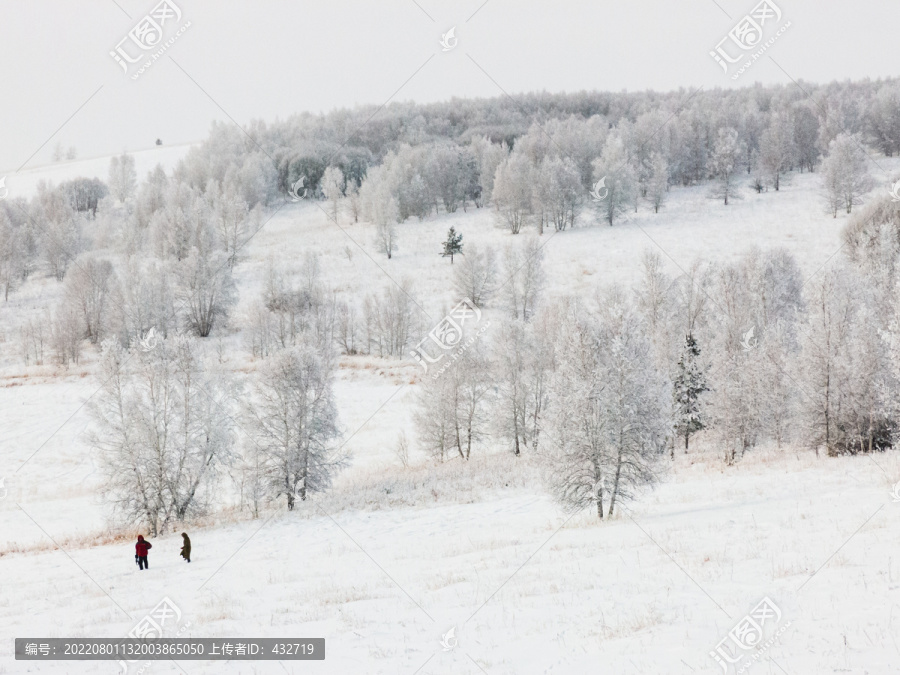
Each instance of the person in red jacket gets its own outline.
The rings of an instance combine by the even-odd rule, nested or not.
[[[149,542],[145,541],[142,535],[138,535],[138,540],[135,547],[136,557],[140,570],[149,569],[149,565],[147,556],[149,549],[153,547]]]

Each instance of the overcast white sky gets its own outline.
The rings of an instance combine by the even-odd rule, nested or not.
[[[317,0],[305,3],[282,0],[174,0],[191,26],[151,69],[132,81],[108,53],[159,0],[1,0],[0,15],[0,173],[47,163],[55,142],[76,146],[82,158],[150,147],[158,136],[168,145],[202,139],[213,120],[276,119],[301,111],[319,112],[359,104],[381,104],[390,98],[423,102],[459,97],[485,97],[531,91],[628,90],[750,86],[755,82],[791,84],[791,78],[822,83],[836,79],[900,76],[900,3],[893,0],[816,1],[775,0],[791,26],[769,52],[785,71],[763,58],[736,83],[729,79],[708,53],[759,0],[639,0],[635,1],[517,0],[378,0]],[[455,25],[457,47],[444,53],[439,42],[442,34]]]

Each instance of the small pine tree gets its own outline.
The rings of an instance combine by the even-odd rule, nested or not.
[[[678,362],[678,371],[674,383],[674,394],[676,429],[677,436],[685,438],[685,452],[688,451],[690,436],[705,427],[699,399],[702,393],[708,391],[705,375],[699,363],[700,350],[693,336],[689,333],[685,339],[685,344],[680,358]]]
[[[443,251],[441,254],[443,258],[449,256],[451,259],[451,264],[453,264],[453,259],[455,255],[462,254],[462,239],[463,237],[461,233],[457,234],[454,227],[451,226],[448,232],[448,236],[446,240],[443,244]]]

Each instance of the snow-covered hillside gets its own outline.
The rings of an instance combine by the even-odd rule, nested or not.
[[[133,563],[130,541],[6,555],[0,563],[6,583],[0,610],[0,630],[6,636],[123,636],[165,596],[182,610],[185,637],[242,636],[326,637],[327,659],[322,663],[179,663],[189,673],[520,673],[715,673],[719,669],[707,654],[764,595],[778,604],[787,630],[751,672],[889,673],[898,660],[894,611],[900,601],[900,563],[896,555],[896,508],[889,498],[890,478],[900,474],[900,459],[894,453],[875,462],[844,458],[824,465],[810,453],[774,452],[756,455],[737,472],[725,471],[715,462],[679,455],[668,481],[614,521],[600,525],[589,511],[570,517],[532,485],[505,489],[477,502],[454,504],[452,494],[389,510],[328,512],[338,504],[329,500],[258,521],[192,531],[194,557],[189,567],[178,557],[179,535],[154,539],[150,570],[140,575]],[[22,506],[58,540],[71,531],[62,524],[46,525],[48,512],[31,502]],[[65,673],[114,673],[112,664],[67,662]],[[445,651],[440,640],[453,627],[459,646]],[[31,664],[28,672],[57,673],[60,666]],[[157,661],[152,672],[181,672],[178,667]],[[5,660],[3,673],[25,672]],[[480,461],[466,468],[473,472],[485,469]],[[79,523],[77,512],[69,512],[68,523]],[[4,533],[13,514],[4,510]]]
[[[599,522],[590,509],[572,513],[552,500],[540,457],[528,453],[517,459],[498,446],[439,466],[413,441],[408,468],[394,454],[399,434],[417,437],[411,412],[423,376],[412,361],[342,355],[334,386],[340,423],[352,459],[331,490],[290,512],[271,507],[258,520],[230,509],[191,528],[194,552],[190,566],[178,559],[178,533],[154,538],[149,572],[136,571],[132,541],[108,529],[98,462],[89,444],[89,403],[97,390],[97,351],[90,347],[76,366],[25,366],[16,353],[19,327],[61,297],[61,284],[49,278],[33,278],[0,306],[0,476],[5,479],[0,522],[0,673],[112,673],[113,662],[24,663],[12,661],[13,637],[122,637],[165,596],[181,608],[186,637],[325,637],[325,662],[156,662],[149,672],[232,673],[680,673],[721,672],[709,653],[764,596],[778,604],[788,628],[751,669],[752,673],[890,673],[900,662],[894,611],[900,609],[900,561],[892,487],[900,478],[900,452],[826,459],[795,447],[755,449],[736,467],[723,464],[719,450],[701,436],[688,455],[679,450],[656,490],[644,490],[612,520]],[[844,217],[823,212],[819,175],[803,173],[778,192],[751,193],[727,206],[709,198],[709,186],[674,188],[659,215],[645,208],[610,227],[590,215],[575,230],[543,234],[548,303],[571,293],[589,298],[601,286],[635,284],[645,249],[660,252],[667,272],[675,277],[696,259],[731,263],[753,247],[785,249],[794,255],[806,280],[841,255]],[[282,207],[248,243],[234,272],[239,297],[233,315],[244,317],[261,291],[269,266],[294,267],[309,250],[319,254],[323,283],[356,298],[406,278],[434,324],[454,301],[451,262],[438,254],[447,229],[453,225],[468,245],[501,247],[512,238],[487,207],[398,224],[399,248],[389,261],[376,249],[374,226],[342,217],[337,227],[317,204],[304,201]],[[107,175],[108,157],[23,171],[7,181],[11,194],[32,195],[38,182]],[[240,329],[208,340],[224,368],[245,379],[259,368]],[[168,170],[186,153],[186,146],[134,152],[139,177],[160,163]],[[900,170],[900,159],[878,159],[890,172]],[[223,480],[221,489],[233,495],[237,486]]]
[[[36,193],[38,183],[43,180],[56,185],[75,178],[97,178],[106,182],[109,170],[110,157],[100,157],[59,161],[53,164],[40,166],[27,166],[18,171],[13,167],[8,167],[4,170],[0,170],[0,177],[6,176],[6,186],[10,196],[30,198]],[[192,145],[159,146],[128,152],[134,157],[136,174],[142,179],[159,164],[167,171],[171,171],[186,154]]]

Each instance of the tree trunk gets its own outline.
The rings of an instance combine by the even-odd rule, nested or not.
[[[622,459],[622,451],[620,447],[617,462],[616,473],[615,475],[608,513],[607,512],[608,517],[612,517],[614,513],[614,509],[617,496],[621,473]]]
[[[519,439],[520,435],[519,426],[519,411],[515,403],[517,394],[518,394],[517,388],[514,388],[513,393],[513,413],[514,439],[514,454],[517,458],[520,454],[520,444]]]
[[[302,501],[305,501],[307,497],[307,487],[309,472],[309,454],[307,450],[304,457],[304,463],[302,477],[301,479],[302,483],[299,496]]]
[[[831,451],[830,428],[830,372],[827,372],[826,377],[825,406],[824,412],[825,420],[825,444],[826,452],[830,457]],[[818,447],[817,445],[816,454],[818,458]]]

